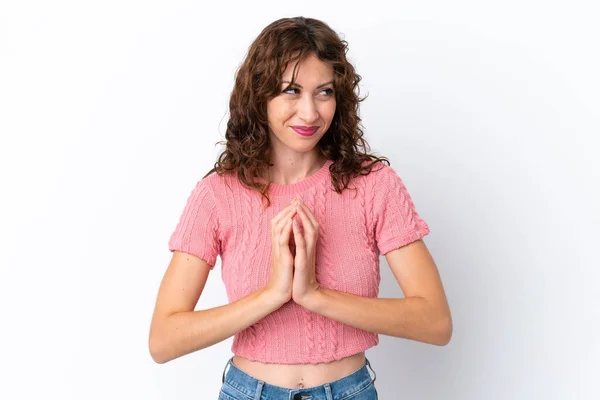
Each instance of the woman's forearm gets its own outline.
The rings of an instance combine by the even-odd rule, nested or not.
[[[419,297],[395,298],[370,298],[337,291],[321,287],[315,296],[302,305],[309,310],[335,320],[363,330],[391,336],[400,337],[443,346],[449,342],[452,331],[452,321],[448,310],[430,304],[427,299]]]
[[[208,309],[175,313],[165,317],[156,327],[150,338],[150,351],[153,359],[158,363],[164,363],[184,355],[213,345],[230,337],[251,325],[281,307],[281,303],[266,290],[259,290],[229,304]]]

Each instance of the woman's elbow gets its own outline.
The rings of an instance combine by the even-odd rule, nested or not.
[[[163,364],[171,360],[167,356],[164,350],[166,346],[162,343],[160,339],[155,336],[157,335],[150,335],[149,341],[148,346],[149,344],[149,350],[152,360],[158,364]]]
[[[451,317],[447,316],[438,322],[435,326],[435,340],[434,344],[439,346],[443,346],[447,345],[450,341],[452,336],[453,330],[453,325]]]
[[[167,339],[170,336],[165,334],[165,326],[158,321],[154,321],[150,329],[148,341],[148,347],[152,360],[158,364],[163,364],[173,359],[173,357],[170,350],[172,346]]]

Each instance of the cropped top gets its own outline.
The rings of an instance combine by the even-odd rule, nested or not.
[[[348,187],[339,194],[333,189],[329,168],[334,161],[328,159],[323,166],[313,175],[291,184],[271,184],[268,190],[271,206],[264,208],[260,192],[244,187],[235,175],[227,174],[222,176],[213,173],[198,181],[188,197],[179,221],[168,242],[170,251],[181,251],[203,259],[213,269],[219,255],[222,280],[224,284],[229,302],[233,302],[266,286],[270,276],[271,262],[271,244],[270,221],[282,209],[298,196],[308,207],[320,225],[316,251],[316,277],[321,287],[365,297],[377,297],[380,283],[379,256],[417,240],[430,233],[428,225],[417,213],[411,197],[401,179],[391,167],[378,161],[369,174],[353,177]],[[265,363],[296,364],[314,364],[334,361],[366,350],[378,344],[380,339],[376,333],[368,332],[307,310],[291,300],[281,307],[235,335],[231,349],[233,353],[248,359]]]

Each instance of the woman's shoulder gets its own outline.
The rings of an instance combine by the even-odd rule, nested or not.
[[[206,186],[213,194],[217,202],[224,202],[228,199],[237,199],[239,196],[233,194],[240,194],[250,190],[245,187],[237,176],[235,172],[229,171],[223,173],[219,173],[212,171],[203,177],[200,184]]]
[[[214,190],[218,190],[221,187],[229,186],[233,182],[237,181],[236,177],[230,172],[225,172],[220,174],[213,170],[212,170],[200,179],[201,184],[209,186]]]
[[[380,182],[385,179],[391,176],[397,175],[395,170],[389,165],[382,161],[378,160],[374,162],[372,161],[365,161],[361,164],[363,168],[363,172],[358,176],[362,179],[367,182],[374,183]]]

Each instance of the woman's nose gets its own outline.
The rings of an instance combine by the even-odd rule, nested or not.
[[[298,105],[297,114],[307,125],[317,120],[319,116],[317,108],[315,102],[313,98],[309,96],[304,96],[301,100]]]

